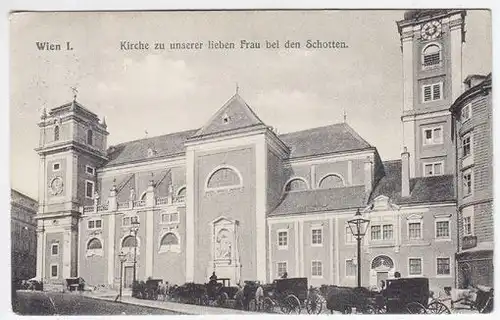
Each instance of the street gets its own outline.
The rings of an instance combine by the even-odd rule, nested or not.
[[[124,304],[90,298],[79,294],[69,293],[46,292],[34,291],[18,291],[16,295],[17,297],[13,299],[13,311],[22,315],[121,315],[174,315],[179,313],[171,311],[127,304]]]

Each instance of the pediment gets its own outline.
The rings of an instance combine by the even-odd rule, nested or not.
[[[211,222],[212,225],[233,225],[238,223],[238,221],[236,220],[231,219],[224,216],[219,216],[219,217],[215,219],[212,221]]]
[[[398,210],[400,206],[393,204],[389,197],[388,197],[384,195],[380,195],[373,200],[371,205],[370,208],[372,211],[387,211]]]

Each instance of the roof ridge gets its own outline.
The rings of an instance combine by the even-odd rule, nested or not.
[[[185,133],[192,131],[196,131],[200,129],[189,129],[187,130],[180,131],[164,134],[158,135],[151,137],[143,138],[132,140],[127,141],[112,145],[109,147],[117,147],[130,143],[142,141],[146,141],[152,139],[168,136],[180,134]]]
[[[314,127],[306,129],[296,130],[298,131],[292,131],[284,133],[281,133],[277,136],[282,136],[292,134],[299,133],[307,131],[315,130],[329,127],[338,126],[345,124],[346,123],[339,122],[337,123],[336,123]]]

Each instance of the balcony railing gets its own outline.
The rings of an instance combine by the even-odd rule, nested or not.
[[[121,202],[123,203],[119,203],[118,202],[117,207],[119,210],[122,209],[128,209],[129,207],[129,202]]]
[[[94,210],[94,206],[86,206],[83,208],[83,212],[85,213],[89,212],[93,212]]]
[[[168,197],[158,197],[160,198],[156,198],[156,205],[163,205],[168,204]]]
[[[173,202],[176,203],[184,203],[185,201],[185,196],[178,196],[176,197],[175,197]]]
[[[133,202],[133,206],[136,207],[144,207],[146,205],[146,201],[144,200],[137,200]]]
[[[107,211],[109,208],[109,204],[107,203],[103,203],[105,204],[99,204],[97,207],[97,211]]]

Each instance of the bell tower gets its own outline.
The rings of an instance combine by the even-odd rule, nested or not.
[[[403,20],[397,22],[398,30],[401,37],[401,43],[403,66],[403,112],[402,116],[403,128],[403,147],[406,147],[410,155],[410,178],[447,174],[453,174],[455,170],[454,151],[451,129],[451,116],[449,109],[454,100],[462,93],[462,45],[465,40],[465,34],[464,27],[466,14],[465,10],[412,10],[405,12]]]
[[[66,278],[77,276],[78,221],[80,216],[80,207],[92,204],[97,187],[96,170],[106,162],[107,127],[104,118],[101,122],[97,115],[87,109],[77,102],[76,95],[74,100],[58,107],[53,108],[47,113],[44,108],[39,124],[40,132],[39,147],[34,150],[40,155],[39,174],[39,207],[37,217],[37,277],[43,279],[44,283],[53,284],[62,284]]]

